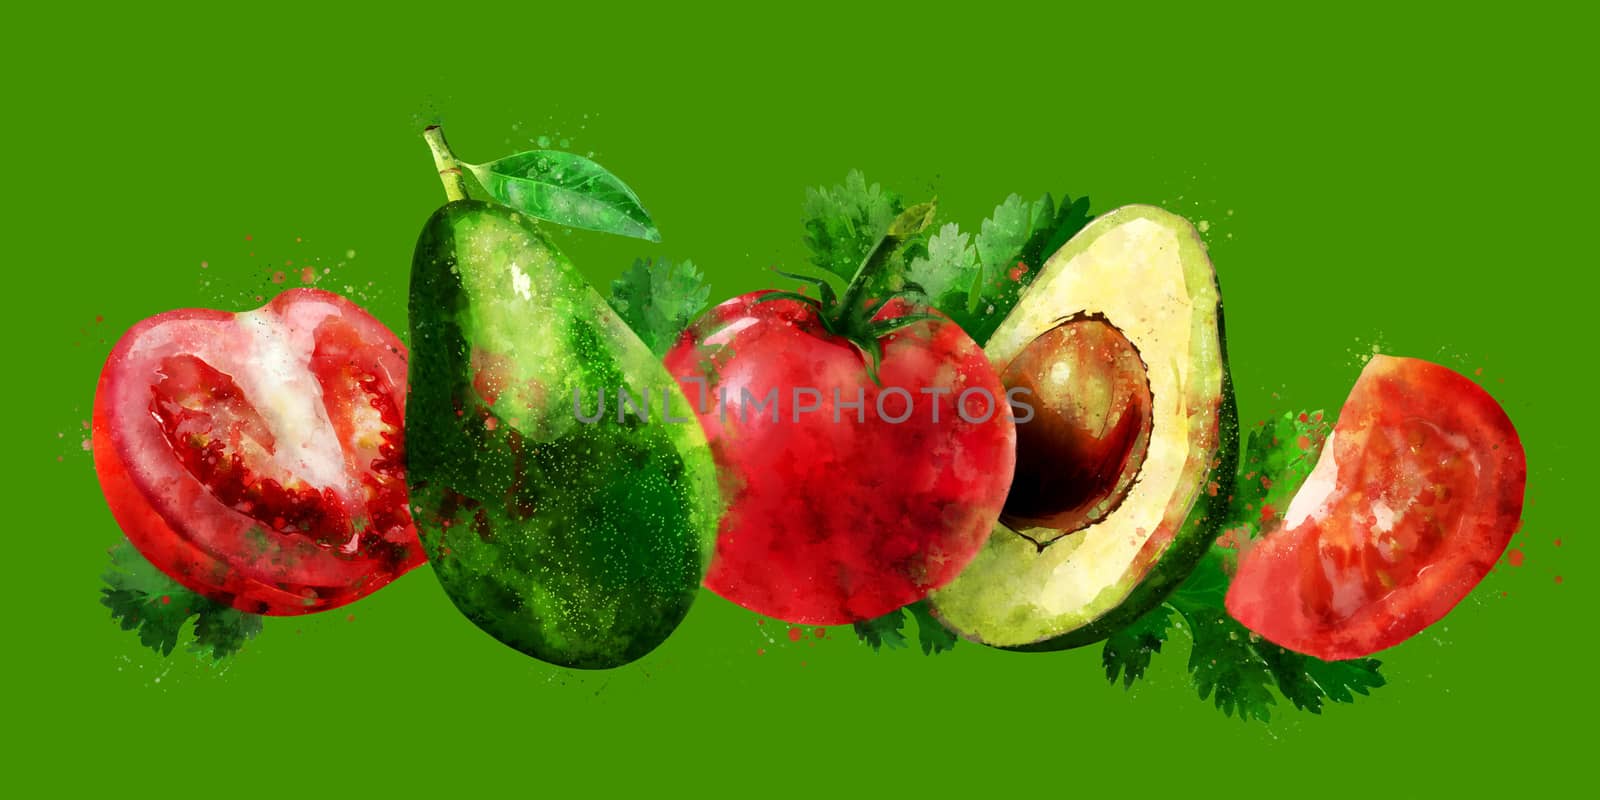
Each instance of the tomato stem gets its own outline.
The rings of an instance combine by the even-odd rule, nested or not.
[[[430,125],[423,131],[423,136],[431,151],[448,199],[451,202],[467,198],[466,187],[461,167],[450,150],[439,125]]]
[[[865,332],[878,307],[891,298],[887,297],[872,298],[866,294],[872,287],[882,288],[885,283],[882,273],[887,267],[892,257],[909,240],[917,235],[931,223],[937,209],[937,199],[908,208],[892,221],[887,231],[863,260],[833,312],[835,327],[840,330]],[[880,301],[869,309],[867,303],[873,299]]]

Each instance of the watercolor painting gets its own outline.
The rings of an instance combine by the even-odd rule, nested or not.
[[[365,764],[383,752],[427,775],[372,778],[370,793],[505,791],[541,774],[560,790],[641,794],[696,787],[762,797],[789,788],[966,795],[1000,788],[987,765],[1060,749],[1088,792],[1135,791],[1280,793],[1348,745],[1484,763],[1517,742],[1530,769],[1479,779],[1385,761],[1370,772],[1400,796],[1573,788],[1572,726],[1593,717],[1581,626],[1589,568],[1569,398],[1546,342],[1569,341],[1580,286],[1549,297],[1504,270],[1558,259],[1567,245],[1521,226],[1470,223],[1469,177],[1451,171],[1437,127],[1418,116],[1403,152],[1329,131],[1273,145],[1256,104],[1167,115],[1156,54],[1145,76],[1049,109],[975,71],[944,65],[919,123],[840,83],[827,113],[794,98],[811,80],[756,68],[725,88],[677,71],[660,96],[561,85],[542,99],[494,79],[462,89],[463,66],[355,101],[304,74],[249,79],[271,117],[200,104],[199,83],[118,108],[137,154],[153,153],[155,107],[184,122],[169,135],[208,155],[142,203],[80,205],[118,248],[83,235],[82,281],[29,269],[12,341],[35,342],[18,367],[48,375],[57,403],[18,426],[38,463],[20,563],[40,565],[21,594],[58,618],[20,621],[41,652],[11,666],[31,738],[20,790],[134,795],[182,793],[172,770],[219,787],[252,783],[242,755],[203,759],[186,749],[169,770],[121,771],[111,746],[91,752],[104,774],[44,769],[95,718],[115,742],[194,739],[227,717],[277,743],[333,733]],[[1029,111],[1003,136],[952,88]],[[1019,792],[1061,785],[1060,765],[1018,778]],[[1173,745],[1171,769],[1151,769],[1150,730]],[[36,240],[69,241],[73,227],[41,216]],[[303,767],[328,787],[359,784],[328,764]],[[1192,147],[1161,120],[1208,120]],[[59,180],[39,184],[66,209],[74,187]],[[1519,329],[1504,311],[1541,306]],[[1352,95],[1342,113],[1376,120]],[[1309,794],[1367,791],[1318,783]]]
[[[852,171],[841,186],[810,192],[805,223],[812,272],[773,271],[796,288],[758,291],[705,308],[712,290],[691,267],[639,261],[601,297],[545,232],[550,224],[657,240],[660,234],[634,191],[592,159],[551,148],[518,153],[481,166],[459,162],[436,124],[422,131],[447,200],[422,229],[410,270],[409,347],[350,300],[320,289],[288,289],[257,311],[169,311],[138,324],[118,341],[101,375],[94,411],[96,474],[130,545],[115,549],[103,601],[121,625],[167,653],[192,615],[195,645],[221,658],[265,627],[254,615],[290,616],[336,610],[426,562],[460,613],[505,645],[556,666],[606,670],[644,658],[683,621],[701,585],[762,617],[797,626],[848,625],[874,648],[898,636],[910,605],[929,655],[968,641],[1031,653],[1100,645],[1107,678],[1132,685],[1179,625],[1191,638],[1195,688],[1226,714],[1269,721],[1275,692],[1303,711],[1368,694],[1386,683],[1374,654],[1408,640],[1446,616],[1500,560],[1520,522],[1528,465],[1515,427],[1492,396],[1467,377],[1427,360],[1374,354],[1336,416],[1317,410],[1265,422],[1240,435],[1217,278],[1198,230],[1180,214],[1136,204],[1093,215],[1086,204],[1008,197],[974,235]]]

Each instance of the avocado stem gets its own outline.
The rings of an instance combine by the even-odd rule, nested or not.
[[[466,199],[467,195],[466,187],[461,167],[454,157],[445,140],[440,125],[431,125],[425,128],[423,135],[431,151],[448,199],[450,202]]]

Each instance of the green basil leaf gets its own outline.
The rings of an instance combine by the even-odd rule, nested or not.
[[[465,165],[495,200],[530,216],[570,227],[611,233],[658,242],[661,235],[634,192],[617,177],[592,160],[574,154],[552,150],[537,150],[517,154],[483,165]]]

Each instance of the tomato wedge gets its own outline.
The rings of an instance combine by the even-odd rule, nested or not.
[[[407,350],[387,328],[350,301],[322,290],[288,290],[260,309],[237,314],[196,308],[166,312],[138,323],[119,340],[100,375],[93,416],[95,467],[111,511],[130,541],[159,569],[195,592],[253,614],[294,615],[329,609],[360,599],[425,560],[407,506],[403,430]]]
[[[1359,657],[1398,644],[1442,618],[1482,580],[1507,547],[1520,519],[1526,478],[1525,454],[1513,425],[1496,401],[1473,381],[1445,367],[1416,359],[1376,356],[1362,372],[1313,471],[1290,504],[1282,526],[1243,555],[1227,595],[1227,610],[1243,625],[1280,646],[1331,661]]]

